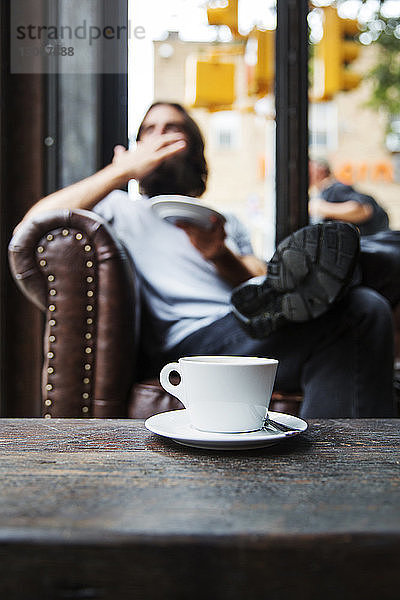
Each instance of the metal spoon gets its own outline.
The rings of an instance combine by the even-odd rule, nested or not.
[[[272,419],[267,415],[263,425],[263,429],[267,431],[275,431],[273,432],[278,433],[297,432],[295,431],[300,432],[301,430],[297,428],[291,427],[278,422]]]

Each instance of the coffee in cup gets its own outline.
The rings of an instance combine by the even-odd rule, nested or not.
[[[262,428],[268,411],[278,363],[275,359],[256,357],[226,356],[194,356],[180,358],[178,362],[169,363],[162,368],[160,375],[160,381],[163,388],[181,401],[187,410],[192,426],[203,431],[226,433],[238,433],[258,430]],[[175,371],[180,375],[180,382],[175,385],[170,382],[170,374]]]

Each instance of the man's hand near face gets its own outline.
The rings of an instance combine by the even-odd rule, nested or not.
[[[187,144],[185,139],[182,133],[169,133],[161,136],[151,137],[142,141],[138,141],[134,150],[128,150],[123,146],[116,146],[114,149],[114,156],[112,161],[112,165],[121,175],[124,182],[134,178],[140,180],[159,166],[162,161],[183,150]]]

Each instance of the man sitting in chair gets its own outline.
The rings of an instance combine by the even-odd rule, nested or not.
[[[242,224],[233,215],[226,215],[226,223],[216,218],[207,229],[188,223],[171,224],[160,219],[151,207],[151,198],[157,195],[176,194],[199,198],[206,188],[207,174],[203,138],[195,122],[180,105],[161,102],[150,107],[139,129],[136,149],[130,150],[116,146],[112,163],[90,177],[44,198],[31,208],[25,218],[33,217],[40,212],[60,208],[92,210],[106,219],[131,255],[140,278],[145,302],[157,340],[147,351],[153,368],[187,355],[252,355],[276,358],[280,361],[276,384],[280,390],[291,392],[301,389],[305,392],[300,415],[307,417],[393,417],[393,330],[390,304],[377,290],[351,284],[359,247],[358,233],[353,226],[339,222],[313,225],[296,232],[280,244],[268,266],[254,255],[248,235]],[[120,189],[132,178],[139,182],[140,195],[132,198]]]

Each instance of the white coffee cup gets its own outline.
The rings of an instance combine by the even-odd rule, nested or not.
[[[261,429],[267,414],[278,364],[278,360],[266,358],[231,356],[196,356],[179,358],[179,362],[167,363],[160,372],[160,382],[164,389],[179,399],[188,411],[189,419],[192,426],[200,430],[212,432],[229,433],[252,431]],[[171,383],[169,377],[172,371],[177,371],[181,379],[177,386]]]

